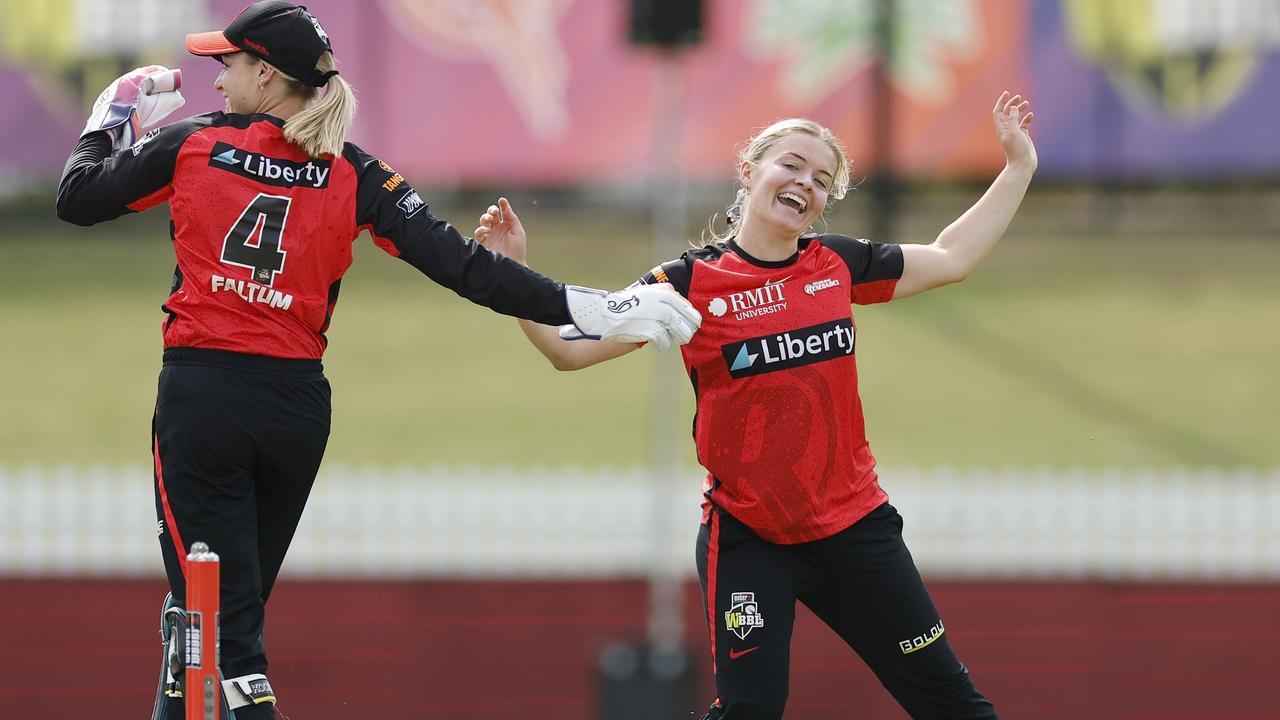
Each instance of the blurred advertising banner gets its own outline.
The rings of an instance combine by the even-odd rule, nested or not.
[[[1280,110],[1280,0],[1034,0],[1029,29],[1031,96],[1037,100],[1038,120],[1035,132],[1043,169],[1082,178],[1114,177],[1143,179],[1186,178],[1229,179],[1280,175],[1280,150],[1274,117]]]
[[[890,158],[900,173],[912,177],[987,177],[1002,164],[988,113],[1001,89],[1022,90],[1036,102],[1036,133],[1045,175],[1135,178],[1269,176],[1280,174],[1280,149],[1268,120],[1280,104],[1280,1],[1264,0],[897,0],[895,54],[887,73],[892,101],[892,146],[872,147],[877,48],[876,0],[705,0],[705,41],[679,53],[677,148],[662,147],[661,95],[674,78],[659,51],[628,44],[628,0],[380,0],[359,3],[313,0],[308,4],[331,36],[343,75],[355,86],[362,104],[352,139],[422,184],[519,184],[632,183],[672,169],[654,167],[657,158],[678,157],[680,171],[695,179],[732,178],[734,150],[758,128],[786,116],[807,115],[831,127],[848,147],[858,179]],[[0,192],[55,182],[93,97],[119,72],[151,61],[183,68],[188,114],[220,109],[223,99],[212,87],[218,64],[184,53],[184,34],[222,26],[245,6],[245,0],[100,0],[96,2],[0,0],[0,138]]]

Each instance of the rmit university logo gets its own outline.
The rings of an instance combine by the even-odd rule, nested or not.
[[[741,378],[820,362],[854,354],[856,332],[851,319],[844,318],[808,327],[731,343],[722,346],[722,354],[733,378]]]
[[[753,592],[736,592],[731,594],[731,607],[725,614],[726,628],[733,633],[740,639],[744,639],[753,629],[764,626],[764,620],[759,611]]]
[[[279,187],[292,187],[299,186],[319,189],[327,187],[331,166],[330,160],[310,159],[301,163],[267,156],[235,147],[223,142],[216,142],[211,152],[209,163],[210,167],[222,169],[264,184]]]
[[[742,320],[783,311],[787,306],[783,292],[783,285],[788,278],[767,281],[759,288],[730,294],[727,299],[719,297],[713,298],[708,305],[708,311],[718,318],[732,310],[735,319]]]

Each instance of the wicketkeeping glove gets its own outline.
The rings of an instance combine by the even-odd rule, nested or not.
[[[702,319],[698,311],[668,285],[635,286],[613,293],[572,285],[565,285],[566,298],[573,324],[562,326],[558,333],[566,340],[601,339],[632,343],[651,342],[662,352],[675,345],[687,343],[701,324]]]
[[[133,145],[144,130],[156,124],[184,104],[185,100],[179,91],[181,84],[181,70],[152,65],[133,70],[112,82],[98,97],[81,136],[104,130],[110,135],[117,150]]]

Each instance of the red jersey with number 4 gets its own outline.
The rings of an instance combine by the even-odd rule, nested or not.
[[[789,544],[821,539],[847,528],[887,499],[877,482],[874,459],[865,436],[855,360],[857,331],[850,305],[889,301],[904,267],[900,247],[827,234],[801,237],[797,254],[785,262],[756,261],[731,241],[692,251],[649,272],[641,282],[671,282],[703,315],[703,324],[692,340],[681,351],[696,393],[695,437],[699,461],[707,470],[704,510],[714,503],[771,542]]]
[[[163,325],[165,347],[199,347],[286,358],[321,358],[342,277],[352,262],[352,243],[362,230],[369,229],[377,245],[470,300],[501,312],[550,324],[570,323],[562,285],[481,247],[432,214],[418,193],[392,168],[347,142],[341,155],[312,158],[284,138],[283,120],[268,116],[216,113],[197,116],[148,132],[134,146],[105,157],[105,136],[83,138],[59,187],[59,215],[79,224],[90,224],[168,202],[177,265]]]

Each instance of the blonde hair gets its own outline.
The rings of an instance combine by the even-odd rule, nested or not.
[[[353,89],[340,75],[334,74],[328,78],[323,94],[313,101],[321,90],[275,69],[287,81],[290,94],[303,96],[309,101],[308,105],[300,112],[289,118],[284,124],[284,137],[312,157],[317,157],[323,154],[338,155],[342,152],[346,136],[354,119],[358,103]],[[324,52],[317,62],[316,72],[325,73],[335,70],[335,61],[331,52]]]
[[[836,167],[828,193],[831,199],[839,200],[845,196],[850,186],[850,167],[842,144],[829,129],[807,118],[790,118],[775,122],[752,137],[737,155],[738,165],[744,162],[756,167],[767,153],[783,139],[793,134],[802,133],[816,137],[832,149],[836,159]],[[748,197],[747,189],[740,182],[733,202],[725,211],[727,227],[723,235],[717,233],[713,227],[718,214],[713,214],[709,221],[707,230],[713,242],[723,242],[734,235]]]

